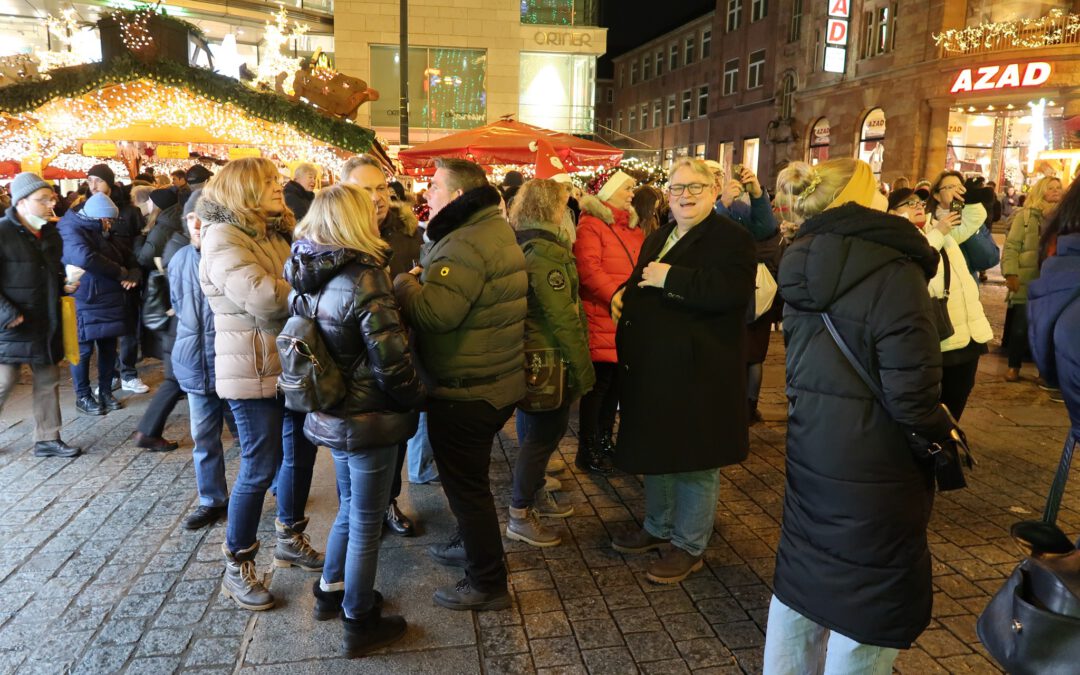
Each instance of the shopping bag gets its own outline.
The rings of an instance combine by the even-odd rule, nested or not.
[[[76,302],[74,296],[61,296],[61,321],[64,356],[71,365],[79,365],[79,349],[76,313]]]

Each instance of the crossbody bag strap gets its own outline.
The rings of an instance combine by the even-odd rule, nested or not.
[[[838,347],[846,359],[873,394],[880,404],[888,410],[885,404],[884,395],[880,386],[871,376],[855,356],[837,330],[829,315],[823,311],[820,315],[823,320],[828,331]]]
[[[943,248],[939,251],[944,263],[944,298],[949,298],[951,285],[951,267],[949,259],[943,246]]]
[[[1076,442],[1076,431],[1070,428],[1063,451],[1047,500],[1042,519],[1045,523],[1054,524],[1056,520],[1068,477]]]
[[[621,238],[619,237],[612,224],[608,223],[605,223],[616,239],[619,242],[631,263],[631,267],[635,267],[636,263],[633,257],[628,248]]]

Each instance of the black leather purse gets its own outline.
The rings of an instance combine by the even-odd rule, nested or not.
[[[1011,529],[1011,535],[1028,557],[1018,566],[978,619],[976,632],[989,653],[1012,675],[1063,675],[1075,673],[1080,669],[1080,552],[1055,523],[1076,443],[1074,431],[1070,430],[1041,521],[1018,522]]]
[[[163,330],[168,326],[170,319],[169,311],[171,308],[168,279],[164,273],[158,270],[153,270],[147,275],[145,292],[143,296],[142,309],[141,313],[143,324],[150,330]]]

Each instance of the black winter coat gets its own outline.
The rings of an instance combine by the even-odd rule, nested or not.
[[[726,218],[713,213],[686,233],[661,261],[672,265],[663,289],[638,287],[644,267],[656,259],[675,225],[667,224],[644,241],[637,265],[625,287],[624,309],[617,328],[616,342],[621,372],[621,416],[615,464],[627,473],[666,474],[712,469],[745,460],[749,449],[744,349],[746,311],[753,292],[756,267],[754,241],[745,228]]]
[[[54,223],[47,223],[42,227],[40,239],[24,227],[13,205],[0,220],[0,363],[56,364],[64,357],[59,305],[64,283],[64,270],[61,260],[63,243]],[[15,328],[6,326],[21,314],[25,320]]]
[[[391,246],[392,254],[388,264],[390,277],[394,279],[398,274],[410,272],[421,257],[421,249],[424,243],[423,234],[419,229],[415,217],[407,207],[401,208],[392,205],[383,223],[380,224],[380,236]]]
[[[114,219],[110,233],[111,238],[116,242],[126,246],[133,254],[136,250],[136,240],[141,237],[141,232],[145,225],[145,218],[140,210],[132,202],[130,196],[130,186],[117,184],[112,186],[109,196],[119,211],[118,217]],[[76,208],[80,213],[86,202]]]
[[[385,267],[368,254],[319,246],[305,239],[293,244],[293,253],[285,265],[285,278],[295,288],[290,297],[291,314],[310,313],[315,307],[318,326],[324,343],[344,377],[347,392],[344,400],[330,411],[307,414],[304,430],[310,440],[319,445],[352,451],[381,448],[402,443],[416,434],[418,416],[417,410],[427,394],[412,361],[407,336]]]
[[[778,286],[786,304],[783,323],[786,345],[788,416],[785,505],[774,579],[774,593],[782,602],[813,621],[863,644],[906,649],[931,621],[931,561],[926,535],[934,495],[931,471],[914,458],[905,436],[904,426],[932,440],[944,440],[948,432],[947,417],[938,405],[941,374],[940,342],[932,320],[927,284],[937,271],[938,255],[907,220],[849,203],[806,221],[781,262]],[[870,374],[879,378],[888,409],[884,409],[847,361],[825,327],[820,312],[828,312],[844,340]]]
[[[307,190],[295,181],[290,180],[284,187],[284,197],[286,204],[293,212],[297,223],[305,216],[311,205],[316,193]]]
[[[147,234],[143,243],[136,253],[139,264],[146,270],[155,269],[154,257],[163,257],[167,243],[176,234],[183,232],[186,239],[186,226],[181,220],[181,206],[173,205],[161,211],[158,215],[153,226]],[[163,266],[168,265],[163,260]]]

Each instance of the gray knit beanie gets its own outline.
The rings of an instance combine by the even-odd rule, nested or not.
[[[12,199],[12,203],[16,204],[23,199],[28,197],[38,190],[44,188],[52,190],[52,186],[37,175],[29,172],[23,172],[16,176],[10,185]]]

